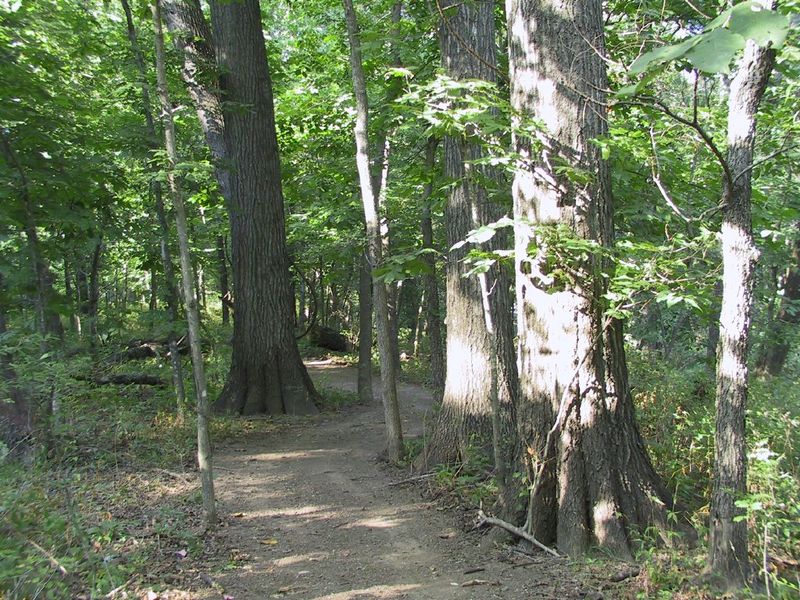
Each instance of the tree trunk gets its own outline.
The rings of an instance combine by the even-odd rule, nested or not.
[[[782,282],[782,293],[780,303],[775,320],[769,328],[769,334],[765,342],[759,361],[759,368],[772,376],[779,376],[783,370],[791,348],[791,340],[794,334],[793,330],[800,321],[800,236],[794,241],[792,256],[793,264],[787,269]],[[800,234],[800,220],[794,225]]]
[[[24,217],[23,229],[26,237],[36,290],[36,297],[37,329],[44,336],[53,336],[57,341],[63,340],[64,332],[59,313],[54,309],[56,295],[53,287],[54,277],[49,265],[42,253],[37,228],[35,215],[27,178],[25,170],[19,161],[10,141],[10,132],[6,129],[0,129],[3,155],[10,170],[16,171],[19,185],[18,190]]]
[[[95,242],[90,265],[89,278],[89,289],[87,305],[87,315],[89,322],[89,343],[92,353],[96,352],[96,348],[98,337],[98,325],[100,293],[100,268],[103,245],[102,238],[97,238]]]
[[[717,353],[719,341],[719,300],[722,295],[722,281],[716,281],[714,287],[714,304],[712,308],[712,315],[709,319],[707,330],[706,351],[706,362],[712,368],[716,363]]]
[[[31,448],[31,442],[33,415],[30,401],[18,384],[16,373],[12,363],[13,357],[8,353],[6,348],[0,348],[0,378],[4,383],[7,395],[11,402],[0,402],[0,441],[4,442],[12,455],[21,455]],[[7,299],[7,291],[2,273],[0,273],[0,337],[4,337],[7,332],[7,318],[6,307],[10,305]]]
[[[80,304],[80,291],[77,285],[73,286],[73,280],[74,276],[73,269],[73,265],[65,256],[64,261],[64,274],[65,294],[68,300],[70,311],[70,318],[71,330],[80,337],[81,333]]]
[[[723,284],[717,368],[717,401],[715,443],[715,464],[710,517],[709,550],[709,570],[725,579],[728,586],[740,586],[746,584],[751,572],[748,559],[747,520],[736,518],[744,514],[744,510],[735,506],[735,501],[746,492],[746,451],[745,418],[748,393],[748,346],[753,304],[753,290],[758,253],[752,234],[751,195],[751,175],[756,128],[756,115],[774,64],[775,52],[770,49],[760,48],[751,39],[747,44],[739,69],[732,82],[729,100],[727,168],[723,189],[722,255],[723,261]],[[762,4],[771,10],[773,1],[768,0]]]
[[[178,347],[176,327],[179,321],[179,297],[177,283],[169,243],[169,229],[163,199],[162,183],[154,177],[150,184],[155,202],[156,213],[160,231],[160,254],[165,276],[167,310],[170,327],[167,337],[174,390],[176,395],[176,409],[178,420],[183,423],[186,403],[186,398],[181,360]],[[151,153],[157,151],[159,147],[157,134],[151,106],[150,90],[144,58],[138,40],[130,6],[128,0],[121,0],[126,19],[128,36],[140,78],[142,109],[145,119],[148,136],[148,147]],[[152,274],[155,278],[155,269]]]
[[[157,271],[154,265],[150,269],[150,285],[148,307],[149,312],[153,313],[158,310],[158,282]]]
[[[427,331],[430,355],[431,383],[438,398],[443,394],[445,378],[444,351],[442,340],[440,305],[439,301],[439,287],[435,255],[431,252],[423,254],[423,259],[428,266],[428,271],[423,277],[425,294],[427,298],[426,309]],[[423,193],[421,229],[423,241],[423,248],[430,250],[434,249],[430,199],[432,194],[437,140],[431,136],[427,142],[425,164],[429,179],[425,185]]]
[[[183,58],[182,76],[194,105],[208,146],[215,164],[215,176],[221,193],[229,210],[233,209],[231,202],[230,171],[225,165],[228,151],[224,134],[224,121],[221,97],[219,93],[219,72],[215,54],[214,40],[200,4],[199,0],[166,0],[163,4],[163,18],[171,34],[175,48]]]
[[[359,348],[358,371],[358,390],[359,400],[365,404],[371,404],[373,400],[372,373],[372,339],[373,317],[373,306],[371,272],[368,255],[364,254],[359,265]]]
[[[317,412],[314,402],[318,397],[298,351],[293,325],[293,309],[284,218],[284,207],[271,86],[258,0],[243,0],[239,2],[211,2],[221,89],[224,99],[224,144],[228,151],[226,168],[230,192],[229,208],[234,282],[236,291],[232,363],[223,392],[215,404],[215,409],[234,413],[307,414]]]
[[[196,396],[197,412],[197,439],[198,447],[197,456],[201,482],[205,526],[212,527],[216,524],[217,516],[215,502],[209,428],[209,404],[201,344],[199,310],[193,275],[189,242],[187,220],[182,195],[175,173],[175,167],[178,161],[174,123],[172,115],[172,105],[168,96],[164,43],[160,11],[159,0],[155,0],[151,6],[154,24],[157,72],[157,86],[161,104],[165,145],[167,157],[167,180],[175,213],[179,245],[182,285],[185,304]]]
[[[230,309],[226,301],[229,297],[230,292],[229,288],[226,249],[227,244],[224,236],[221,235],[217,237],[217,258],[218,262],[220,295],[223,300],[221,304],[222,310],[222,321],[223,325],[228,325],[230,318]]]
[[[510,279],[504,266],[494,265],[486,275],[491,315],[485,315],[480,279],[476,276],[464,277],[471,267],[464,262],[468,248],[450,249],[447,264],[447,364],[441,412],[417,465],[422,467],[465,460],[469,445],[478,444],[491,456],[493,434],[491,398],[496,395],[502,412],[503,430],[513,438],[513,407],[517,384],[511,315]],[[494,3],[488,0],[465,3],[454,0],[446,0],[436,5],[441,9],[440,40],[443,65],[447,75],[457,80],[476,79],[494,83],[496,79],[497,50],[495,44]],[[456,183],[451,187],[445,209],[445,219],[448,248],[465,239],[471,231],[502,217],[502,209],[494,204],[482,182],[499,176],[493,169],[473,164],[485,154],[480,146],[464,137],[446,136],[444,140],[444,169],[447,179]],[[507,237],[501,232],[487,247],[501,246]],[[490,322],[495,326],[494,335],[486,326]],[[497,352],[497,370],[492,369]]]
[[[369,267],[374,270],[382,261],[382,240],[379,216],[371,178],[368,151],[368,103],[362,61],[356,14],[351,0],[343,0],[346,23],[350,45],[350,63],[356,102],[356,123],[355,128],[356,160],[367,233]],[[382,281],[373,276],[373,294],[380,362],[382,399],[384,407],[387,442],[386,453],[389,461],[398,462],[403,456],[403,441],[392,352],[387,288]]]
[[[672,499],[653,469],[637,428],[628,383],[621,324],[603,316],[606,265],[596,252],[575,253],[564,249],[563,239],[584,240],[588,247],[613,243],[613,213],[608,168],[592,141],[607,134],[604,91],[608,86],[605,74],[602,3],[598,0],[507,0],[512,107],[518,114],[539,119],[543,127],[536,141],[527,138],[515,122],[515,147],[525,161],[519,164],[513,187],[514,202],[520,381],[518,423],[531,485],[527,530],[543,543],[554,543],[568,555],[582,555],[595,545],[616,556],[628,558],[632,555],[632,531],[652,526],[668,528],[667,513],[673,509]],[[561,165],[593,175],[590,182],[571,179]],[[539,250],[533,256],[528,253],[532,246]]]

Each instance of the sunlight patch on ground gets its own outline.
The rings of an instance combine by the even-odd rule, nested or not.
[[[362,600],[373,599],[388,599],[400,597],[410,591],[422,587],[418,584],[400,584],[396,585],[380,585],[362,589],[345,591],[323,596],[316,597],[312,600],[354,600],[358,599]]]
[[[271,561],[273,565],[279,567],[286,567],[306,562],[318,562],[326,559],[330,557],[330,552],[314,552],[306,554],[301,554],[288,556]]]
[[[377,516],[375,517],[359,520],[348,524],[345,528],[350,529],[355,527],[378,528],[390,528],[395,527],[409,519],[404,518]]]
[[[251,514],[260,516],[271,517],[294,516],[303,516],[314,515],[321,516],[322,513],[333,517],[339,513],[335,511],[331,511],[331,506],[306,505],[306,506],[287,508],[280,508],[271,510],[252,512]]]
[[[258,460],[275,461],[279,460],[294,459],[311,458],[317,456],[328,454],[343,454],[344,450],[328,449],[309,449],[311,450],[288,451],[270,453],[254,454],[249,456],[249,461]]]

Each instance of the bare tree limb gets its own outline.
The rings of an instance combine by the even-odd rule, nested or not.
[[[533,536],[522,529],[498,518],[488,516],[480,509],[478,515],[479,520],[478,525],[479,527],[485,524],[497,526],[513,534],[530,542],[542,550],[557,558],[561,558],[561,555],[553,549],[541,543]]]

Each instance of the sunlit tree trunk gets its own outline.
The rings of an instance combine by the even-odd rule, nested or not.
[[[526,527],[543,543],[554,543],[568,555],[581,555],[596,545],[616,556],[631,557],[634,531],[653,526],[668,528],[667,513],[673,509],[672,499],[653,469],[637,428],[630,392],[620,323],[604,317],[605,271],[609,268],[600,253],[589,249],[611,246],[613,239],[613,212],[608,168],[593,140],[607,134],[605,90],[608,86],[602,53],[604,48],[602,3],[598,0],[507,0],[512,107],[525,119],[537,118],[542,126],[535,141],[526,136],[518,119],[515,125],[515,146],[521,157],[513,185],[514,202],[520,381],[520,396],[517,416],[532,489]],[[586,244],[587,250],[579,254],[562,247],[564,238]]]
[[[465,276],[471,267],[464,260],[469,248],[464,246],[456,250],[449,250],[446,277],[447,295],[446,374],[441,411],[418,463],[424,467],[440,463],[450,463],[466,459],[469,446],[473,444],[490,452],[492,445],[492,398],[496,397],[502,414],[505,437],[513,437],[513,406],[517,384],[516,366],[514,357],[510,281],[506,268],[495,264],[486,275],[485,299],[479,276]],[[452,181],[445,209],[445,223],[448,248],[465,239],[471,231],[495,221],[503,215],[503,209],[494,203],[483,183],[499,176],[491,169],[474,163],[486,154],[480,145],[464,136],[448,135],[443,140],[444,173],[448,181]],[[478,79],[488,82],[496,82],[497,49],[495,44],[494,3],[486,0],[468,3],[446,0],[437,5],[440,10],[440,42],[443,66],[447,75],[457,80]],[[493,247],[506,241],[506,235],[501,233],[487,246]]]
[[[370,172],[368,130],[368,103],[361,54],[356,14],[351,0],[343,0],[346,23],[350,45],[350,64],[356,103],[356,124],[355,128],[356,160],[363,208],[367,232],[368,260],[370,268],[374,270],[381,263],[383,250],[379,216]],[[403,442],[392,352],[387,288],[381,280],[373,276],[373,296],[380,362],[382,399],[384,407],[386,431],[386,452],[388,460],[396,462],[401,459],[403,452]]]
[[[205,372],[201,347],[201,336],[198,304],[193,275],[186,214],[182,193],[175,174],[175,169],[178,159],[174,124],[172,114],[172,105],[168,95],[164,45],[159,0],[155,0],[151,6],[155,31],[155,39],[158,93],[161,104],[161,114],[167,159],[167,181],[175,214],[179,246],[182,285],[185,303],[196,396],[197,416],[197,439],[198,447],[197,456],[200,473],[205,524],[213,528],[217,520],[213,479],[211,448],[209,429],[209,404]]]
[[[747,467],[745,418],[748,394],[748,358],[749,333],[752,317],[755,270],[758,253],[752,234],[751,193],[751,175],[756,127],[756,115],[774,64],[775,51],[757,46],[754,41],[748,41],[741,64],[732,82],[729,99],[727,167],[723,190],[723,220],[721,229],[723,268],[722,302],[720,316],[719,351],[717,359],[717,401],[715,443],[715,462],[710,519],[709,548],[709,569],[724,578],[728,585],[743,585],[748,579],[751,571],[748,559],[747,520],[736,518],[745,512],[734,504],[746,491],[746,475]],[[768,0],[763,4],[770,9],[773,3]]]

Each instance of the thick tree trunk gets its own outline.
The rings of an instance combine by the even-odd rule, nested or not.
[[[602,7],[600,0],[507,0],[512,106],[520,114],[539,119],[544,126],[535,142],[516,129],[515,145],[522,158],[513,185],[514,201],[520,380],[519,430],[532,486],[527,529],[543,543],[555,542],[565,554],[581,555],[596,545],[622,558],[632,556],[632,531],[652,526],[667,528],[667,515],[674,502],[653,469],[637,429],[627,375],[621,325],[603,316],[604,270],[608,268],[597,254],[576,255],[565,250],[559,239],[571,238],[609,247],[613,240],[613,215],[608,168],[593,140],[606,134],[604,49]],[[558,166],[564,165],[592,175],[591,182],[572,181]],[[529,256],[532,245],[539,251]]]
[[[756,115],[774,64],[774,50],[759,47],[752,41],[748,41],[739,69],[732,82],[729,100],[727,168],[723,191],[722,253],[723,261],[723,289],[720,315],[719,354],[717,362],[717,402],[715,444],[715,464],[710,517],[709,552],[709,570],[725,579],[727,585],[741,586],[747,582],[751,571],[748,558],[747,520],[736,518],[744,514],[744,510],[735,506],[736,500],[746,492],[746,470],[747,466],[745,420],[748,392],[748,346],[753,304],[753,290],[758,252],[752,234],[751,193],[751,175],[756,128]],[[768,10],[774,5],[768,0],[764,4]]]
[[[175,48],[184,59],[181,74],[195,106],[204,136],[215,163],[215,177],[229,210],[232,210],[231,200],[230,171],[225,165],[228,151],[224,134],[224,121],[221,97],[219,93],[219,79],[217,62],[215,56],[214,40],[202,10],[199,0],[166,0],[163,4],[163,18],[171,34]]]
[[[356,14],[351,0],[343,0],[346,24],[350,45],[350,62],[356,105],[356,123],[355,128],[356,160],[367,233],[369,267],[373,270],[381,264],[383,250],[379,216],[371,178],[368,151],[368,103],[361,54]],[[384,407],[386,431],[386,454],[390,461],[397,462],[402,458],[403,450],[402,430],[397,396],[395,372],[392,352],[387,288],[382,281],[373,276],[373,295],[380,362],[382,399]]]
[[[513,406],[516,393],[517,379],[513,348],[513,327],[511,319],[510,280],[504,267],[496,265],[486,274],[490,319],[484,313],[484,301],[479,278],[475,276],[465,277],[470,268],[464,261],[468,248],[450,251],[447,263],[447,365],[441,412],[418,463],[421,467],[464,460],[469,446],[477,443],[490,453],[492,445],[492,396],[497,396],[505,432],[513,438]],[[447,74],[454,79],[481,79],[488,82],[496,82],[496,56],[494,14],[494,3],[488,0],[465,3],[454,0],[445,0],[438,5],[441,10],[440,39],[443,65]],[[471,231],[502,217],[502,209],[494,204],[481,182],[498,177],[490,168],[472,164],[485,154],[480,146],[464,137],[447,136],[444,140],[444,169],[447,179],[456,183],[451,187],[445,210],[447,248],[465,239]],[[504,243],[506,236],[500,232],[487,246],[493,248]],[[490,333],[488,322],[493,324],[495,331]]]
[[[258,0],[244,0],[240,2],[211,2],[221,89],[224,96],[224,144],[228,151],[227,159],[234,283],[236,291],[232,364],[224,390],[214,405],[217,410],[237,413],[302,414],[316,413],[316,392],[299,354],[293,328],[293,309],[284,218],[284,208],[271,85]]]
[[[154,178],[151,182],[151,189],[155,202],[156,213],[160,231],[160,255],[165,277],[167,310],[170,327],[167,339],[168,343],[173,385],[176,396],[176,406],[178,419],[182,422],[185,416],[186,397],[182,369],[181,359],[178,348],[176,327],[179,320],[179,301],[178,288],[169,243],[169,229],[164,206],[161,182]],[[140,79],[142,109],[147,129],[149,151],[154,152],[159,148],[157,132],[151,106],[150,90],[144,58],[139,44],[131,10],[128,0],[121,0],[126,19],[128,36]],[[152,276],[155,278],[155,269]]]
[[[427,299],[426,306],[427,333],[430,355],[431,383],[438,398],[443,394],[445,378],[444,351],[442,339],[441,316],[439,298],[439,287],[435,256],[432,252],[422,256],[428,267],[428,272],[423,276],[424,290]],[[426,183],[423,192],[421,230],[423,241],[423,248],[430,250],[434,249],[430,199],[432,194],[437,140],[431,136],[426,146],[426,155],[425,164],[429,179]]]
[[[196,290],[194,286],[186,213],[182,195],[175,173],[175,167],[178,161],[174,123],[167,85],[165,54],[159,0],[155,0],[151,6],[155,32],[155,39],[158,94],[161,102],[162,120],[167,158],[167,180],[175,213],[179,247],[182,285],[185,303],[196,396],[197,416],[197,440],[198,446],[197,457],[200,474],[205,524],[209,527],[213,527],[217,520],[214,489],[209,428],[209,404],[201,344],[199,311]]]

